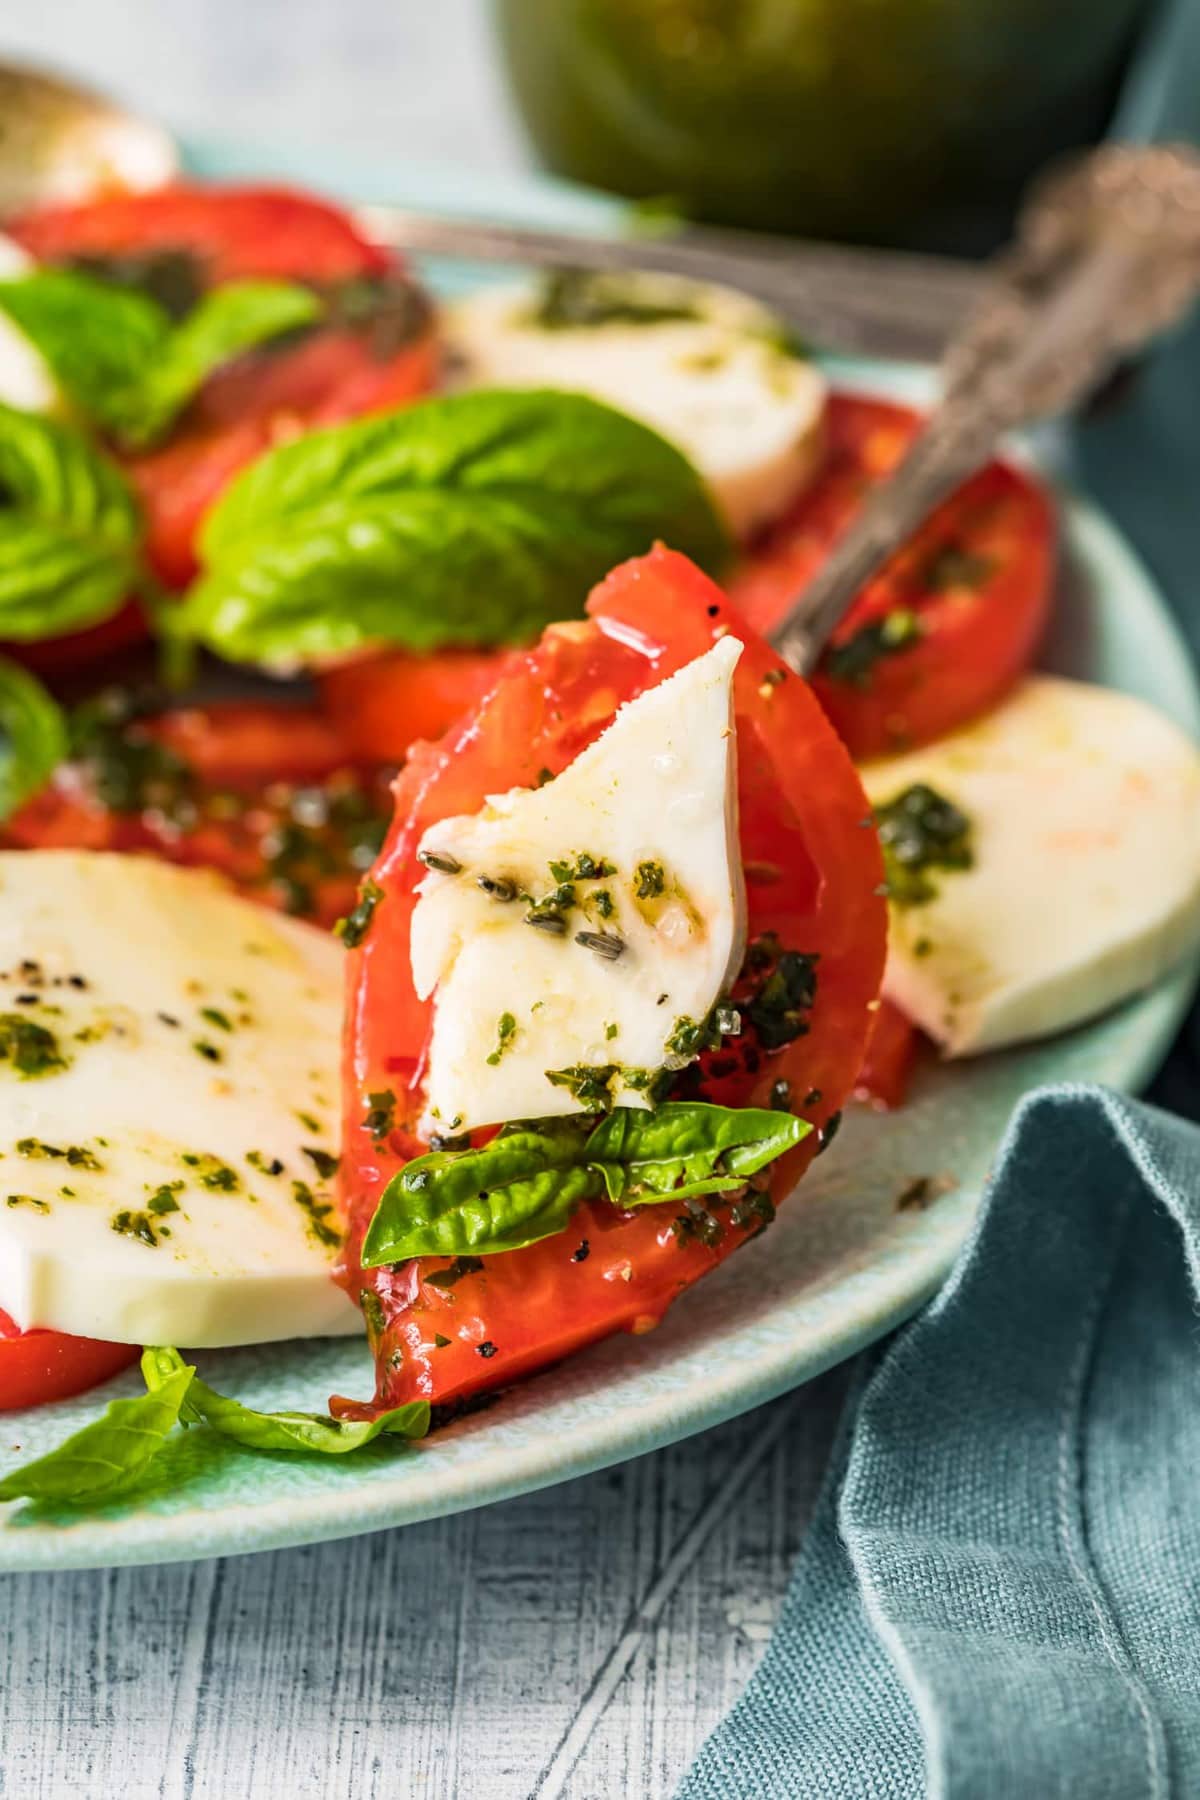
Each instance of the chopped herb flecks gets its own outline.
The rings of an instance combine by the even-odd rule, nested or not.
[[[640,901],[660,897],[665,891],[665,874],[660,862],[645,860],[638,863],[635,871],[636,885],[636,896]]]
[[[0,1013],[0,1063],[9,1063],[21,1079],[39,1079],[59,1072],[69,1067],[69,1060],[63,1053],[56,1035],[44,1026],[19,1013]]]
[[[329,1181],[336,1175],[340,1159],[335,1155],[319,1147],[311,1146],[302,1146],[302,1152],[311,1162],[319,1178],[324,1181]]]
[[[569,859],[550,861],[549,870],[556,883],[567,883],[579,880],[591,880],[608,878],[616,874],[615,866],[603,859],[598,859],[586,852],[576,854],[573,861]]]
[[[875,814],[885,866],[888,896],[893,904],[903,908],[919,905],[934,898],[938,890],[929,873],[930,869],[961,871],[971,868],[974,860],[970,820],[957,806],[926,784],[914,784],[877,809]]]
[[[500,1017],[497,1023],[497,1047],[487,1056],[486,1061],[489,1066],[497,1066],[503,1055],[511,1045],[517,1030],[516,1019],[512,1013],[505,1011]]]
[[[467,1255],[456,1257],[446,1268],[423,1276],[424,1281],[429,1285],[442,1290],[450,1290],[466,1276],[481,1271],[484,1265],[481,1258]]]
[[[161,1236],[170,1236],[169,1228],[157,1226],[149,1211],[125,1209],[115,1214],[111,1221],[111,1229],[118,1234],[130,1237],[152,1248],[158,1247]]]
[[[211,1154],[195,1152],[184,1152],[180,1158],[192,1173],[192,1178],[205,1188],[213,1191],[238,1192],[242,1183],[236,1171]]]
[[[875,665],[880,659],[912,647],[924,636],[924,628],[917,614],[908,608],[896,608],[883,617],[863,626],[848,639],[829,648],[824,657],[823,672],[830,677],[859,689],[869,688]]]
[[[334,1211],[332,1203],[319,1200],[307,1183],[295,1178],[292,1183],[293,1197],[297,1205],[307,1218],[309,1234],[325,1247],[337,1247],[341,1242],[341,1232],[327,1222]]]
[[[396,1099],[395,1093],[388,1089],[367,1092],[368,1110],[363,1121],[364,1126],[377,1141],[389,1135],[395,1127]]]
[[[362,884],[357,902],[352,911],[335,924],[334,931],[348,949],[356,948],[361,944],[369,929],[377,906],[384,897],[382,889],[369,877]]]
[[[17,1154],[30,1159],[63,1160],[70,1166],[93,1172],[101,1172],[103,1165],[91,1150],[83,1146],[58,1147],[33,1137],[26,1137],[17,1141],[15,1148]]]

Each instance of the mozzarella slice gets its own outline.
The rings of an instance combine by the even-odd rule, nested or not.
[[[1156,981],[1200,942],[1200,753],[1175,726],[1146,703],[1121,693],[1041,675],[1027,680],[993,714],[920,751],[866,765],[860,772],[873,805],[885,804],[914,783],[926,783],[959,807],[972,824],[974,867],[963,871],[930,870],[936,897],[906,908],[893,907],[885,992],[952,1056],[963,1056],[1054,1033],[1104,1011]]]
[[[356,1310],[330,1277],[337,1238],[327,1159],[337,1151],[337,1103],[342,974],[340,947],[325,933],[266,912],[230,894],[208,875],[131,857],[58,851],[0,853],[0,1307],[20,1323],[121,1342],[220,1346],[362,1330]]]
[[[42,356],[6,316],[0,312],[0,401],[25,411],[44,412],[55,410],[61,403],[56,384]],[[7,236],[0,235],[0,282],[19,276],[33,266],[32,260],[16,242]]]
[[[609,1098],[631,1107],[648,1105],[639,1075],[665,1066],[681,1021],[702,1022],[741,964],[745,930],[744,894],[737,835],[735,758],[731,679],[742,645],[727,637],[704,655],[618,711],[612,725],[553,782],[492,797],[477,815],[445,819],[426,833],[419,851],[431,870],[421,884],[412,922],[412,968],[417,994],[438,992],[426,1087],[426,1129],[438,1132],[587,1111],[572,1082],[554,1083],[547,1071],[591,1071]],[[578,876],[590,859],[604,874]],[[552,867],[570,864],[571,879]]]
[[[777,515],[813,478],[822,455],[825,382],[816,367],[779,347],[777,321],[756,303],[730,290],[659,276],[621,277],[621,291],[695,308],[696,318],[547,327],[537,323],[538,294],[529,287],[485,290],[448,309],[445,330],[451,354],[452,380],[466,386],[551,387],[583,392],[641,420],[675,443],[701,473],[734,534],[744,538]]]

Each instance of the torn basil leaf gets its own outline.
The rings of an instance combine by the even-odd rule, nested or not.
[[[549,1120],[508,1127],[485,1147],[458,1152],[433,1152],[411,1162],[388,1183],[366,1236],[361,1259],[367,1268],[420,1256],[487,1255],[522,1247],[562,1231],[581,1201],[604,1198],[623,1208],[737,1191],[755,1174],[800,1142],[812,1128],[795,1115],[766,1109],[737,1109],[692,1102],[667,1102],[652,1110],[618,1107],[601,1120]]]

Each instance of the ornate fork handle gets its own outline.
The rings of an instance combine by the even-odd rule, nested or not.
[[[988,459],[1006,431],[1069,409],[1097,385],[1119,359],[1179,318],[1200,292],[1200,156],[1186,147],[1140,148],[1112,145],[1039,184],[1022,214],[1016,244],[995,266],[986,291],[942,361],[943,398],[892,475],[875,489],[813,580],[771,636],[784,659],[799,672],[808,673],[861,585],[951,491]]]

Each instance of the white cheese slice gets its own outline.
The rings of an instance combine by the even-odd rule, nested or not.
[[[445,819],[425,833],[420,853],[458,872],[430,871],[421,883],[412,923],[412,967],[419,996],[438,990],[426,1086],[426,1129],[440,1132],[585,1111],[573,1087],[550,1082],[547,1070],[611,1070],[606,1091],[624,1106],[646,1106],[646,1096],[619,1071],[657,1071],[673,1056],[668,1044],[681,1020],[702,1022],[741,964],[745,930],[744,892],[737,834],[736,756],[731,679],[742,645],[729,638],[617,712],[613,724],[554,781],[490,798],[479,814]],[[562,896],[558,930],[532,924],[530,898],[542,902],[560,886],[551,863],[579,864],[582,855],[611,873],[567,882],[575,903]],[[578,933],[594,934],[600,948],[579,942]],[[479,885],[499,882],[502,899]]]
[[[60,397],[56,383],[43,357],[7,317],[0,312],[0,402],[26,411],[45,412],[59,409]],[[0,281],[18,277],[34,266],[31,258],[14,240],[0,233]]]
[[[1038,675],[1028,679],[989,716],[922,750],[868,764],[860,772],[873,805],[885,804],[914,783],[926,783],[959,807],[972,823],[975,866],[965,871],[930,871],[937,896],[921,904],[892,908],[885,992],[952,1056],[963,1056],[1054,1033],[1093,1016],[1154,983],[1200,942],[1200,754],[1177,727],[1140,699],[1086,684]]]
[[[132,857],[59,851],[0,853],[0,1307],[21,1324],[123,1342],[211,1347],[362,1330],[358,1312],[330,1277],[334,1247],[319,1240],[337,1226],[325,1156],[337,1153],[342,951],[328,934],[267,912],[231,894],[209,875]],[[48,1057],[49,1072],[23,1076],[20,1064]]]
[[[722,288],[658,276],[621,278],[652,298],[677,296],[701,315],[690,319],[545,328],[534,321],[537,293],[529,287],[484,290],[448,309],[445,323],[453,383],[470,386],[549,387],[583,392],[641,420],[679,446],[702,476],[735,535],[745,538],[776,516],[814,477],[822,456],[825,381],[814,365],[781,349],[773,317],[749,298]]]

